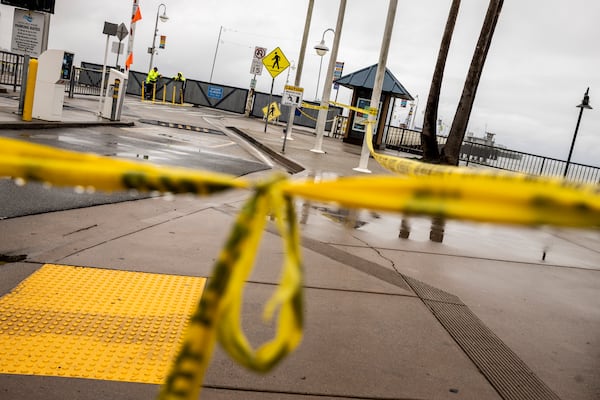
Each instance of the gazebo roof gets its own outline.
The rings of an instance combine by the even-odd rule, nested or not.
[[[339,78],[333,82],[352,89],[357,88],[362,88],[373,89],[378,66],[378,64],[375,64]],[[404,87],[386,67],[382,91],[384,93],[392,96],[411,101],[413,98]]]

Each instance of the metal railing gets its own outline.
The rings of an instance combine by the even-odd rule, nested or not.
[[[0,84],[13,86],[13,91],[16,92],[17,86],[21,85],[22,70],[24,62],[24,56],[17,54],[4,51],[0,51]]]
[[[475,164],[480,166],[541,176],[551,176],[562,177],[566,166],[566,161],[548,157],[477,143],[466,139],[461,146],[460,159],[464,165]],[[420,132],[413,130],[396,127],[388,126],[385,142],[386,148],[414,154],[422,154]],[[567,179],[576,182],[596,184],[600,183],[600,168],[586,164],[570,163],[568,172]],[[447,140],[447,136],[438,136],[438,146],[444,145]]]
[[[101,77],[102,73],[98,70],[85,68],[73,67],[72,78],[70,82],[65,85],[65,91],[69,93],[69,97],[73,97],[74,94],[87,95],[94,95],[98,96],[100,92]],[[8,52],[4,51],[0,51],[0,84],[12,86],[15,93],[22,84],[23,68],[25,60],[23,55]],[[106,75],[108,78],[108,69]]]
[[[87,95],[100,96],[100,88],[102,80],[102,71],[98,70],[78,67],[73,67],[70,83],[69,81],[66,85],[66,89],[71,99],[75,94],[80,95]],[[105,75],[105,88],[108,83],[109,71],[107,68]]]

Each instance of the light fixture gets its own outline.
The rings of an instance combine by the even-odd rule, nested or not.
[[[589,86],[585,93],[581,104],[575,107],[580,108],[580,110],[575,130],[569,152],[568,156],[564,170],[563,177],[567,179],[567,176],[572,155],[579,128],[584,108],[585,109],[593,109],[589,104]]]
[[[325,44],[325,43],[323,38],[319,44],[314,46],[314,48],[319,56],[324,56],[329,50],[329,49]]]
[[[326,32],[330,31],[335,34],[334,30],[330,28],[327,28],[323,33],[322,38],[319,44],[315,45],[314,48],[315,49],[318,56],[320,56],[320,63],[318,77],[316,90],[315,97],[315,101],[317,101],[318,97],[319,86],[322,66],[323,58],[324,55],[328,52],[329,52],[329,48],[325,45],[324,37]]]

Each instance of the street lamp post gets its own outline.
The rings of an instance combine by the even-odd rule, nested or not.
[[[154,32],[151,50],[150,63],[148,70],[151,70],[153,66],[153,59],[155,51],[155,44],[158,31],[158,23],[159,17],[162,22],[166,22],[169,18],[166,14],[166,5],[162,2],[158,7],[156,16]],[[163,14],[159,15],[161,6],[163,6],[164,7]]]
[[[393,29],[398,0],[390,0],[387,15],[379,58],[377,71],[374,83],[374,86],[370,103],[370,107],[377,109],[379,106],[385,74],[386,66]],[[370,152],[366,133],[363,138],[359,167],[353,168],[354,171],[368,173],[372,172],[368,169],[368,163]],[[370,112],[368,116],[368,123],[372,125],[369,129],[375,130],[374,126],[377,119],[377,112],[373,113]]]
[[[330,31],[334,33],[335,34],[334,30],[330,28],[327,28],[323,33],[321,42],[317,45],[314,46],[314,50],[315,49],[318,56],[320,56],[320,65],[319,70],[316,90],[315,95],[315,101],[318,101],[318,93],[320,81],[321,72],[322,68],[322,62],[325,55],[329,50],[329,49],[325,44],[324,37],[326,32]]]
[[[340,2],[333,43],[327,71],[324,82],[323,92],[318,113],[315,130],[315,136],[316,136],[314,148],[309,151],[322,154],[326,153],[322,149],[323,138],[329,107],[329,103],[332,85],[334,70],[338,52],[347,2],[346,0],[340,0]]]
[[[585,93],[581,104],[577,106],[580,110],[575,130],[571,145],[565,167],[563,177],[567,176],[569,166],[574,147],[583,112],[584,109],[593,109],[589,104],[589,86]]]
[[[301,87],[301,77],[303,69],[304,60],[306,49],[306,45],[308,38],[314,5],[314,0],[309,0],[305,21],[305,25],[301,44],[297,66],[296,67],[295,82],[294,87]],[[294,122],[296,106],[290,106],[289,115],[284,137],[284,145],[281,152],[284,152],[285,144],[286,140],[293,140],[292,136],[292,130]]]

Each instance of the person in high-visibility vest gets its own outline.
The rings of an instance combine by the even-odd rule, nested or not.
[[[174,81],[179,82],[185,82],[185,79],[182,73],[180,72],[178,72],[176,76],[173,79]]]
[[[148,99],[152,99],[154,88],[156,84],[161,76],[161,75],[158,71],[157,67],[155,67],[151,70],[150,70],[147,76],[145,84],[145,98]]]
[[[176,76],[173,77],[173,81],[175,82],[175,89],[177,93],[177,97],[179,97],[179,102],[183,104],[183,101],[185,86],[186,79],[185,78],[181,72],[178,72]],[[175,93],[173,97],[175,98]]]

